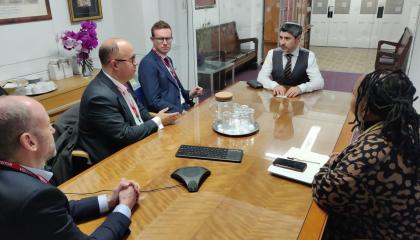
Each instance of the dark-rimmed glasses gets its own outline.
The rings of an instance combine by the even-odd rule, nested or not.
[[[173,37],[166,37],[168,38],[162,37],[153,37],[153,40],[155,40],[159,43],[163,43],[165,40],[167,43],[171,43],[173,39]]]

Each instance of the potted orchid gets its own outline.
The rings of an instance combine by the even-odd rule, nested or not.
[[[92,50],[98,46],[98,42],[96,30],[96,23],[92,21],[83,21],[80,28],[79,32],[65,31],[61,36],[62,43],[65,49],[70,50],[75,49],[77,53],[76,56],[77,64],[81,65],[82,69],[82,74],[86,76],[88,73],[92,72],[93,68],[93,64],[92,59],[88,56]]]

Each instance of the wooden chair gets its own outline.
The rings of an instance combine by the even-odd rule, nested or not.
[[[411,31],[406,27],[403,34],[398,42],[394,42],[382,40],[378,42],[377,52],[375,64],[375,70],[392,70],[392,71],[404,68],[405,61],[408,55],[413,37]],[[387,45],[387,49],[383,47]]]

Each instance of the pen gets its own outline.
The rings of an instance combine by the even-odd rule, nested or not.
[[[306,160],[301,159],[293,157],[286,157],[287,159],[301,162],[314,163],[320,165],[320,163],[318,162]]]

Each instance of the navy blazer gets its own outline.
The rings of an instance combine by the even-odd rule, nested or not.
[[[0,230],[2,239],[26,240],[31,239],[54,240],[52,239],[73,240],[90,239],[113,240],[122,239],[128,231],[131,220],[122,214],[117,212],[110,213],[106,220],[88,237],[78,229],[76,223],[99,217],[100,213],[97,197],[91,197],[76,201],[68,201],[65,195],[58,189],[50,184],[46,184],[35,178],[26,174],[12,170],[0,168],[0,202],[2,206],[0,209]]]
[[[89,153],[91,160],[95,163],[123,148],[144,138],[158,130],[157,124],[151,120],[152,118],[148,111],[141,103],[137,102],[141,117],[144,123],[138,126],[136,124],[129,107],[115,84],[101,71],[89,84],[83,94],[80,105],[79,128],[79,135],[78,146]],[[134,95],[129,87],[129,91]]]
[[[148,109],[153,112],[157,112],[169,106],[168,112],[182,112],[192,107],[193,103],[189,98],[189,91],[184,89],[180,81],[172,76],[158,54],[152,50],[140,61],[138,72],[138,77],[145,100],[145,104]],[[185,101],[186,102],[181,106],[180,96],[180,91]],[[172,60],[170,59],[172,65]]]

